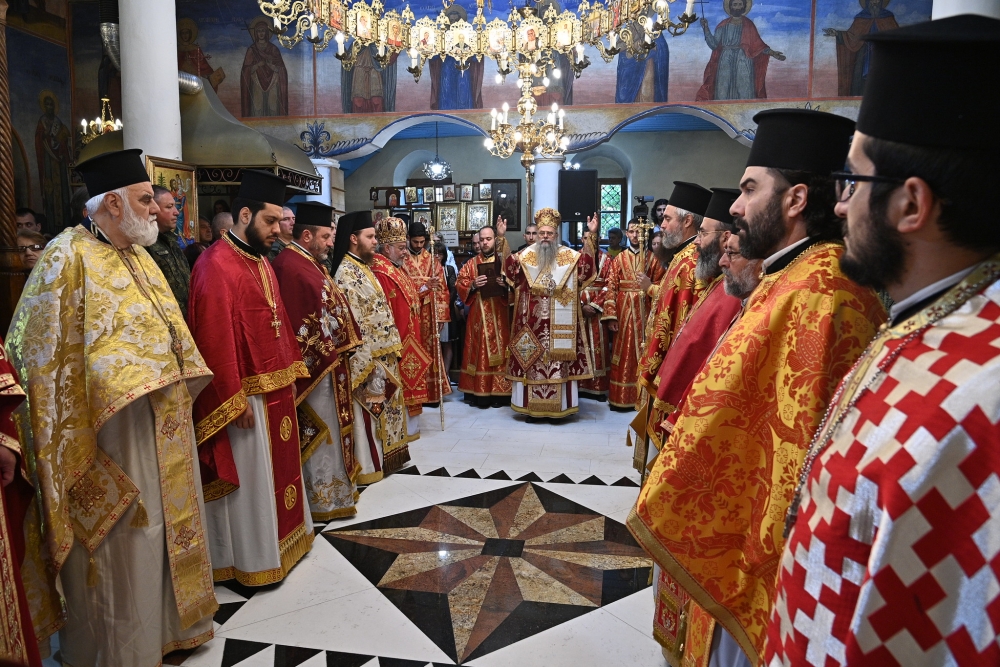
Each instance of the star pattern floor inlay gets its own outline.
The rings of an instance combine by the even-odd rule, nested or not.
[[[388,599],[449,656],[460,664],[491,652],[649,587],[652,563],[622,524],[535,484],[527,482],[322,533],[324,537]]]

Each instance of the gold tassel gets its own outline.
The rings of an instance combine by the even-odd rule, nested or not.
[[[627,429],[627,433],[626,446],[631,448],[633,445],[631,435],[631,429]]]
[[[86,585],[89,587],[96,587],[98,582],[98,573],[96,563],[93,557],[91,555],[89,562]]]
[[[144,528],[149,526],[149,520],[147,512],[142,499],[140,498],[137,503],[137,507],[132,520],[129,525],[134,528]]]

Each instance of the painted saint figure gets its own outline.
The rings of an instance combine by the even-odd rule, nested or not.
[[[45,90],[40,94],[39,103],[43,113],[36,126],[35,135],[35,146],[39,175],[39,181],[47,224],[50,228],[44,231],[62,230],[71,220],[70,200],[71,195],[69,167],[73,159],[72,134],[66,126],[56,115],[58,102],[52,91]]]
[[[361,49],[356,63],[350,70],[341,66],[342,105],[344,113],[378,113],[395,111],[397,64],[398,54],[392,52],[386,65],[381,65],[377,60],[378,53],[376,44],[372,44]]]
[[[637,103],[666,102],[668,94],[669,70],[669,48],[662,33],[653,43],[653,49],[641,59],[633,58],[624,50],[618,57],[615,97],[615,103]],[[633,24],[636,34],[643,35],[643,29],[637,24]]]
[[[473,58],[468,61],[468,68],[462,71],[458,67],[458,61],[450,56],[443,58],[436,56],[428,61],[431,79],[430,109],[438,110],[483,108],[482,91],[484,68],[484,62]],[[453,24],[460,20],[467,21],[468,17],[467,11],[458,4],[453,4],[446,10],[449,21]]]
[[[838,96],[862,96],[869,71],[871,57],[872,43],[863,40],[866,36],[899,27],[893,13],[886,8],[889,0],[858,0],[863,10],[856,15],[850,27],[845,30],[830,28],[823,28],[824,36],[835,37],[838,75]]]
[[[225,71],[221,68],[215,69],[208,62],[211,56],[205,54],[197,42],[198,34],[198,26],[194,20],[189,18],[182,18],[177,21],[178,70],[209,79],[212,89],[217,92],[220,84],[226,77]]]
[[[247,49],[241,72],[241,113],[243,117],[288,116],[288,74],[279,49],[271,41],[271,34],[266,17],[260,17],[250,24],[249,31],[254,41]]]
[[[720,22],[714,33],[710,29],[706,18],[700,19],[706,42],[713,52],[705,70],[703,85],[696,94],[696,101],[748,99],[766,98],[766,74],[770,56],[784,62],[786,56],[781,52],[772,50],[761,38],[754,23],[746,16],[752,7],[752,0],[723,0],[723,7],[729,17]]]

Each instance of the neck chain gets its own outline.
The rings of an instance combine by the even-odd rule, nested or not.
[[[183,374],[184,366],[183,345],[177,333],[175,325],[166,315],[157,297],[151,291],[146,289],[146,284],[151,284],[145,269],[137,259],[135,263],[139,265],[146,280],[145,284],[140,279],[130,258],[125,251],[119,249],[112,244],[116,252],[128,270],[140,292],[148,299],[153,306],[155,312],[159,315],[166,325],[170,339],[170,348],[176,359],[180,370]],[[129,250],[134,257],[134,249],[130,247]]]
[[[270,279],[265,267],[263,265],[264,260],[260,258],[250,256],[239,248],[228,237],[224,237],[227,242],[239,255],[257,284],[261,289],[266,301],[272,312],[272,321],[270,325],[275,330],[275,338],[280,338],[280,328],[283,324],[277,316],[276,301]],[[260,275],[260,279],[247,261],[248,256],[256,262]]]

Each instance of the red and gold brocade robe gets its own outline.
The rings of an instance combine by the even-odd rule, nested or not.
[[[560,408],[567,403],[562,386],[592,377],[592,356],[580,304],[580,292],[592,282],[596,275],[592,256],[564,246],[558,246],[554,274],[542,273],[537,265],[536,244],[506,258],[504,272],[510,285],[515,291],[514,309],[508,357],[508,379],[523,386],[523,391],[527,392],[526,409],[518,408],[516,398],[512,397],[512,409],[535,416],[560,418],[577,411],[578,407],[568,410]]]
[[[439,339],[435,325],[439,328],[444,322],[450,322],[449,292],[443,268],[426,249],[415,255],[410,251],[406,255],[403,267],[413,280],[421,300],[420,321],[420,342],[424,349],[428,359],[437,360],[427,369],[427,402],[434,403],[441,401],[442,391],[445,396],[451,393],[450,381],[447,376],[446,369],[441,368],[440,358]],[[424,286],[429,277],[439,277],[439,287],[435,290],[430,290]]]
[[[1000,549],[1000,507],[996,502],[1000,455],[1000,255],[994,255],[925,307],[882,330],[838,388],[825,422],[814,442],[816,456],[803,484],[799,508],[780,561],[776,599],[767,632],[767,664],[876,665],[1000,665],[1000,627],[996,555]]]
[[[269,431],[279,539],[283,540],[303,526],[304,521],[301,492],[295,498],[286,498],[287,487],[303,488],[299,441],[293,386],[299,378],[310,378],[310,372],[302,360],[292,324],[281,298],[274,272],[266,258],[242,251],[227,234],[201,255],[192,276],[188,320],[192,334],[214,377],[194,403],[194,417],[206,503],[223,497],[239,488],[240,483],[226,427],[246,411],[248,396],[263,395],[267,415],[255,415],[255,420],[266,418]]]
[[[609,381],[608,373],[611,355],[611,340],[606,323],[602,321],[603,306],[606,295],[604,290],[613,259],[604,251],[598,248],[594,256],[597,275],[594,281],[581,292],[581,305],[593,307],[598,313],[590,317],[585,316],[593,358],[593,373],[594,377],[580,382],[580,391],[591,395],[604,396],[608,395]]]
[[[409,417],[416,417],[422,413],[422,404],[430,401],[428,390],[428,374],[434,361],[422,343],[421,320],[421,301],[415,282],[405,270],[396,266],[381,254],[376,254],[370,267],[382,288],[387,300],[402,343],[398,365],[403,385],[403,396]]]
[[[838,265],[843,246],[831,241],[808,245],[784,267],[772,267],[749,300],[743,316],[733,325],[713,356],[695,378],[673,430],[659,454],[627,522],[632,533],[683,591],[692,598],[687,610],[687,634],[682,657],[669,645],[679,663],[707,659],[715,621],[721,622],[755,665],[763,651],[781,549],[784,519],[808,444],[835,388],[885,320],[884,308],[874,293],[846,279]],[[666,626],[677,627],[683,610],[675,609]]]
[[[299,425],[301,459],[304,464],[323,439],[323,428],[338,428],[346,474],[353,481],[360,469],[354,454],[353,419],[349,357],[347,353],[361,344],[361,331],[352,314],[347,299],[330,276],[327,269],[293,241],[271,262],[288,317],[295,327],[293,331],[304,363],[309,373],[308,377],[300,377],[296,382],[296,402]],[[309,409],[305,401],[320,382],[332,373],[338,424],[325,424]],[[311,428],[303,428],[307,422]]]
[[[640,267],[640,253],[630,248],[618,254],[611,262],[603,303],[602,321],[617,320],[618,330],[614,337],[610,367],[609,404],[616,407],[631,408],[635,406],[639,396],[636,383],[638,376],[638,363],[643,350],[644,330],[652,300],[639,288],[638,275],[643,272],[655,284],[663,277],[664,271],[653,253],[644,253],[644,267]]]
[[[27,471],[12,413],[24,401],[25,395],[18,382],[16,371],[7,359],[0,340],[0,447],[5,447],[16,455],[19,464],[12,481],[0,494],[0,585],[5,593],[3,602],[0,606],[0,658],[35,667],[42,667],[21,571],[26,549],[25,515],[35,496]],[[36,543],[42,536],[32,534],[31,541]]]
[[[480,253],[464,264],[458,274],[456,284],[457,294],[469,307],[465,336],[463,366],[459,381],[459,391],[478,396],[510,396],[511,384],[506,375],[506,356],[510,333],[509,299],[506,295],[483,299],[479,290],[473,290],[473,283],[478,276],[478,266],[485,261],[499,263],[497,275],[502,277],[502,264],[499,254],[487,261]]]

